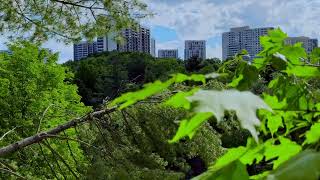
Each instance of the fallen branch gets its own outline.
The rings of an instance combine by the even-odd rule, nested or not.
[[[110,108],[112,109],[108,109],[94,112],[87,115],[81,118],[77,118],[73,120],[69,121],[64,124],[60,125],[57,127],[45,132],[42,132],[26,138],[14,143],[4,147],[0,148],[0,157],[1,157],[14,152],[27,146],[31,145],[35,143],[38,143],[44,140],[44,139],[56,137],[52,135],[56,135],[63,131],[76,126],[83,123],[90,121],[94,118],[98,118],[104,115],[115,111],[117,109],[115,108]]]

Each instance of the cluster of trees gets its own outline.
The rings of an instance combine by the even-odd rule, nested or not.
[[[13,176],[28,178],[74,178],[82,176],[89,178],[111,179],[119,177],[138,179],[161,179],[165,178],[172,179],[190,178],[204,172],[210,163],[223,154],[224,148],[245,143],[242,138],[234,140],[233,136],[239,137],[247,137],[248,133],[240,129],[236,122],[217,126],[213,119],[211,124],[207,124],[193,140],[174,145],[168,144],[168,139],[173,136],[178,126],[176,120],[184,116],[187,112],[162,106],[160,102],[173,92],[169,91],[149,102],[137,105],[125,111],[117,111],[106,116],[102,116],[93,123],[85,124],[62,132],[58,135],[53,135],[50,139],[20,150],[19,152],[1,157],[2,169],[7,172],[0,176],[6,179]],[[44,132],[65,123],[74,118],[80,117],[91,111],[91,107],[80,103],[81,99],[86,103],[92,103],[92,99],[88,99],[88,94],[102,94],[101,98],[112,95],[116,97],[123,91],[138,89],[145,83],[158,79],[167,80],[174,73],[198,73],[203,70],[219,68],[221,61],[207,60],[199,61],[200,68],[190,69],[189,62],[173,59],[156,59],[142,53],[119,53],[115,52],[96,55],[78,62],[68,62],[63,65],[57,64],[58,55],[51,53],[35,44],[25,41],[19,41],[8,45],[13,54],[2,53],[0,57],[1,69],[1,102],[1,139],[0,143],[2,147],[38,133]],[[207,88],[223,88],[225,84],[215,81],[207,85]],[[182,89],[189,88],[186,86],[176,87]],[[230,134],[230,129],[234,130]]]
[[[141,88],[143,84],[155,81],[156,80],[167,80],[172,75],[176,73],[208,73],[216,71],[221,66],[221,62],[218,58],[202,60],[197,58],[192,58],[188,61],[184,61],[177,59],[167,59],[155,58],[147,54],[135,52],[106,52],[104,53],[96,54],[79,61],[70,61],[63,64],[67,67],[75,74],[74,82],[79,88],[79,93],[82,97],[82,101],[87,105],[91,105],[95,106],[102,103],[104,99],[110,100],[118,96],[122,93],[134,90]]]

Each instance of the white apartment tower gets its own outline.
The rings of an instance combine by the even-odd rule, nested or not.
[[[98,37],[96,43],[96,52],[101,53],[99,52],[112,51],[117,50],[117,44],[114,40],[114,35],[112,34],[108,35],[107,35],[103,37]]]
[[[159,49],[158,52],[158,57],[161,58],[173,58],[178,59],[178,49]]]
[[[316,39],[312,39],[308,37],[301,36],[299,37],[288,37],[285,41],[286,45],[287,44],[293,45],[300,42],[302,43],[302,46],[308,54],[310,54],[314,48],[318,47],[318,40]]]
[[[130,29],[126,29],[122,31],[122,35],[125,39],[125,43],[123,44],[118,44],[114,39],[115,34],[109,34],[103,37],[98,37],[96,41],[92,43],[87,41],[84,41],[78,44],[74,44],[74,60],[79,60],[86,57],[91,54],[109,51],[114,51],[116,50],[122,52],[139,52],[151,54],[154,53],[154,57],[155,55],[155,41],[150,42],[150,30],[146,28],[140,27],[139,27],[138,31],[135,31]]]
[[[76,44],[74,44],[74,60],[76,61],[81,59],[84,58],[88,57],[88,55],[93,54],[95,52],[96,46],[96,42],[91,43],[87,41],[83,41],[83,42]]]
[[[154,38],[151,38],[150,47],[150,54],[154,57],[156,57],[156,43]]]
[[[197,57],[201,59],[206,59],[206,41],[204,40],[186,40],[185,43],[185,52],[184,56],[185,60],[187,60],[193,57]]]
[[[250,29],[250,27],[248,26],[243,26],[245,27],[241,27],[231,28],[229,32],[224,32],[222,35],[222,59],[225,60],[228,58],[232,57],[238,53],[242,50],[247,50],[249,55],[251,59],[255,57],[261,50],[262,52],[262,48],[260,44],[260,37],[263,36],[267,35],[268,31],[274,29],[273,27],[269,27]]]
[[[122,52],[142,52],[150,54],[150,30],[146,28],[140,27],[139,26],[138,31],[131,29],[126,29],[122,31],[122,36],[124,37],[125,41],[125,43],[120,45],[118,45],[118,50]]]

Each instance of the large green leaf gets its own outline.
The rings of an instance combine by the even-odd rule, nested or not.
[[[293,67],[289,67],[284,71],[289,75],[294,75],[300,77],[319,77],[320,75],[320,71],[318,67],[306,66],[295,66]]]
[[[281,49],[279,53],[285,56],[285,57],[291,64],[296,65],[301,65],[302,63],[301,58],[306,59],[307,55],[303,47],[295,46],[286,46],[282,49]]]
[[[264,155],[266,156],[266,160],[270,160],[274,158],[278,157],[278,159],[273,161],[274,165],[274,169],[278,167],[281,164],[300,152],[302,148],[301,147],[301,146],[290,140],[282,137],[279,137],[280,144],[276,145],[275,145],[270,141],[265,144],[265,151]]]
[[[193,178],[193,180],[235,180],[248,180],[249,178],[248,172],[246,170],[246,166],[239,161],[238,160],[229,164],[218,171],[214,171],[210,170],[201,175],[197,177]]]
[[[275,170],[267,177],[267,180],[318,180],[320,177],[320,153],[308,150],[300,153],[286,162],[281,165]]]
[[[315,123],[317,124],[312,125],[309,131],[307,131],[306,136],[306,138],[305,143],[310,144],[311,144],[319,142],[320,136],[320,123]]]
[[[268,120],[267,125],[270,130],[270,131],[272,135],[279,130],[278,129],[278,128],[283,127],[282,118],[283,117],[279,114],[273,115],[274,114],[269,114],[267,117]]]
[[[197,114],[189,120],[185,120],[187,119],[181,121],[178,130],[172,140],[168,141],[171,143],[177,142],[178,141],[182,138],[188,136],[191,138],[193,137],[196,131],[201,125],[202,123],[212,116],[212,114],[210,113],[199,113]]]
[[[165,104],[176,108],[180,108],[189,109],[191,108],[191,104],[190,101],[187,100],[187,97],[193,95],[196,91],[200,90],[197,88],[195,88],[190,91],[186,92],[179,92],[177,93],[166,101]]]

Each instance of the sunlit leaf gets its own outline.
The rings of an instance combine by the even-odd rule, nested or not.
[[[218,180],[248,180],[249,178],[248,171],[247,173],[246,166],[239,161],[238,160],[229,164],[218,171],[215,171],[209,170],[201,175],[194,178],[192,179],[195,180],[213,180],[211,179]]]
[[[275,145],[271,143],[266,143],[264,156],[265,155],[266,156],[266,160],[269,160],[278,157],[278,159],[273,161],[274,165],[274,169],[275,169],[281,164],[300,152],[302,148],[301,147],[301,146],[290,140],[282,137],[279,137],[280,144],[276,145]]]
[[[182,120],[178,129],[178,130],[172,140],[168,141],[171,143],[173,143],[179,141],[180,139],[184,137],[189,136],[189,138],[192,138],[196,131],[200,126],[200,125],[213,115],[210,113],[199,113],[197,114],[189,120]]]
[[[179,92],[174,95],[165,102],[165,105],[168,105],[177,108],[181,108],[179,107],[186,109],[190,109],[191,105],[190,101],[188,101],[186,97],[193,95],[193,94],[200,89],[196,88],[192,90],[187,92]]]
[[[300,153],[286,162],[282,164],[267,177],[268,180],[318,180],[320,177],[320,153],[318,152],[308,150]]]
[[[311,144],[319,142],[320,136],[320,123],[315,123],[317,124],[312,125],[309,131],[306,132],[306,138],[305,143],[310,144]]]
[[[318,67],[306,66],[296,66],[292,67],[284,71],[289,75],[294,75],[300,77],[319,77],[320,75],[320,71]]]

